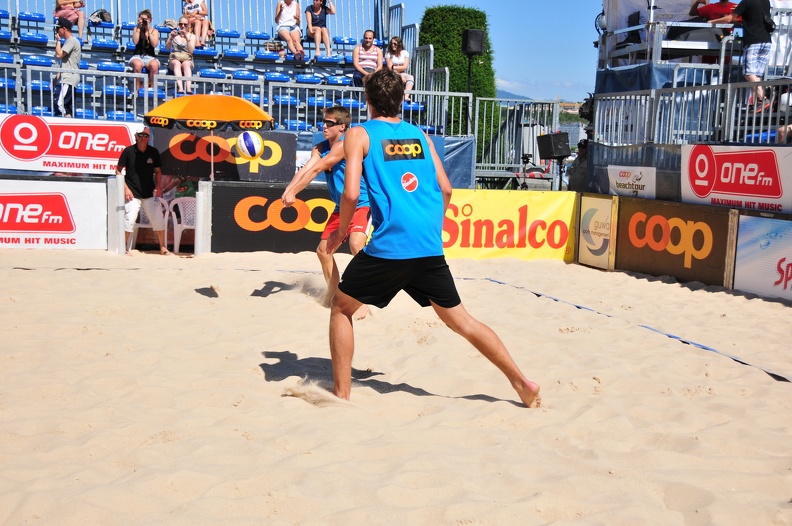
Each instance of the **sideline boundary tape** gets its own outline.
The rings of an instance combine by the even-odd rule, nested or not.
[[[792,382],[792,379],[771,371],[758,365],[753,364],[733,355],[718,350],[712,347],[695,342],[666,332],[647,325],[637,324],[638,327],[660,334],[684,344],[700,349],[718,354],[740,364],[755,368],[760,370],[767,374],[776,381],[787,382]],[[500,285],[508,286],[520,290],[525,291],[537,297],[544,298],[563,304],[568,305],[580,310],[586,310],[599,315],[616,319],[620,319],[628,323],[635,324],[623,318],[595,310],[589,307],[583,306],[542,293],[534,291],[525,287],[515,285],[492,278],[458,278],[464,280],[488,281]]]

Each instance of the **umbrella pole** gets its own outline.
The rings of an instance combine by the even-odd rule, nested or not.
[[[214,142],[212,141],[210,146],[211,148],[211,164],[210,181],[214,183]],[[210,134],[213,138],[213,130],[211,130]]]

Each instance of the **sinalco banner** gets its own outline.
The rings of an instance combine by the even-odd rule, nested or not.
[[[739,217],[739,227],[735,266],[734,288],[743,291],[792,300],[792,221],[744,215]]]

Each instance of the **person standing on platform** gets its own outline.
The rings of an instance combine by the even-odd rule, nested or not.
[[[769,0],[742,0],[731,13],[724,16],[710,21],[711,24],[732,23],[742,18],[744,58],[744,77],[746,81],[756,83],[761,82],[768,66],[772,45],[771,36],[765,23],[765,19],[770,19],[770,5]],[[748,103],[753,104],[756,112],[761,112],[769,109],[770,103],[764,99],[764,88],[758,84],[753,90],[753,100]]]
[[[132,41],[135,45],[133,56],[129,59],[129,64],[134,73],[141,73],[144,68],[148,70],[149,87],[154,88],[154,77],[157,73],[160,65],[156,58],[156,50],[160,42],[160,33],[153,24],[153,16],[150,10],[146,9],[138,13],[138,22],[136,26],[133,30]],[[140,79],[136,79],[136,89],[139,89],[144,85]]]
[[[354,346],[353,314],[365,303],[384,308],[402,289],[423,307],[431,306],[446,325],[462,336],[503,372],[526,407],[539,404],[539,386],[524,376],[495,332],[471,316],[462,305],[443,253],[442,227],[453,189],[440,159],[427,135],[417,127],[399,118],[404,96],[404,84],[398,72],[386,69],[371,74],[364,84],[370,119],[359,127],[351,128],[345,135],[344,150],[346,159],[345,184],[341,199],[339,228],[328,237],[327,250],[331,254],[344,239],[357,206],[362,177],[368,186],[374,230],[368,243],[347,266],[331,305],[329,336],[335,396],[349,400],[351,393],[351,371]]]
[[[328,307],[331,299],[335,295],[340,277],[338,268],[332,252],[327,251],[327,239],[331,233],[337,229],[340,219],[340,202],[341,194],[344,189],[344,173],[346,164],[344,157],[343,137],[352,122],[350,112],[342,106],[335,106],[325,110],[323,123],[325,140],[313,147],[311,157],[302,169],[298,171],[283,193],[282,200],[284,207],[293,207],[297,194],[305,188],[320,172],[324,171],[327,179],[327,188],[331,198],[336,206],[327,223],[316,251],[328,286],[325,302]],[[361,180],[360,194],[354,214],[347,232],[350,250],[353,255],[357,254],[365,245],[370,224],[370,214],[368,194],[365,182]],[[356,316],[360,318],[365,313],[361,312]]]
[[[72,117],[74,113],[74,91],[80,80],[79,65],[81,58],[81,46],[79,41],[72,33],[73,22],[61,16],[57,21],[55,29],[55,56],[61,60],[61,67],[71,71],[58,73],[58,80],[54,92],[55,103],[54,116]],[[62,45],[60,39],[65,39]]]
[[[130,236],[133,231],[141,206],[150,221],[159,243],[161,255],[172,255],[165,244],[164,236],[165,220],[158,199],[162,198],[161,187],[162,182],[161,159],[157,149],[149,146],[150,131],[148,127],[144,127],[135,134],[135,144],[127,147],[121,153],[116,169],[116,175],[120,176],[125,170],[124,186],[125,208],[125,240],[128,252],[130,250],[129,243]]]

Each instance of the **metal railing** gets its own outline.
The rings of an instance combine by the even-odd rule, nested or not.
[[[790,102],[792,94],[792,79],[779,79],[758,83],[743,82],[710,86],[692,86],[599,95],[595,96],[594,140],[599,143],[614,146],[647,144],[728,143],[747,144],[776,144],[786,142],[788,126],[792,125]],[[761,86],[766,99],[762,100],[755,94]]]

